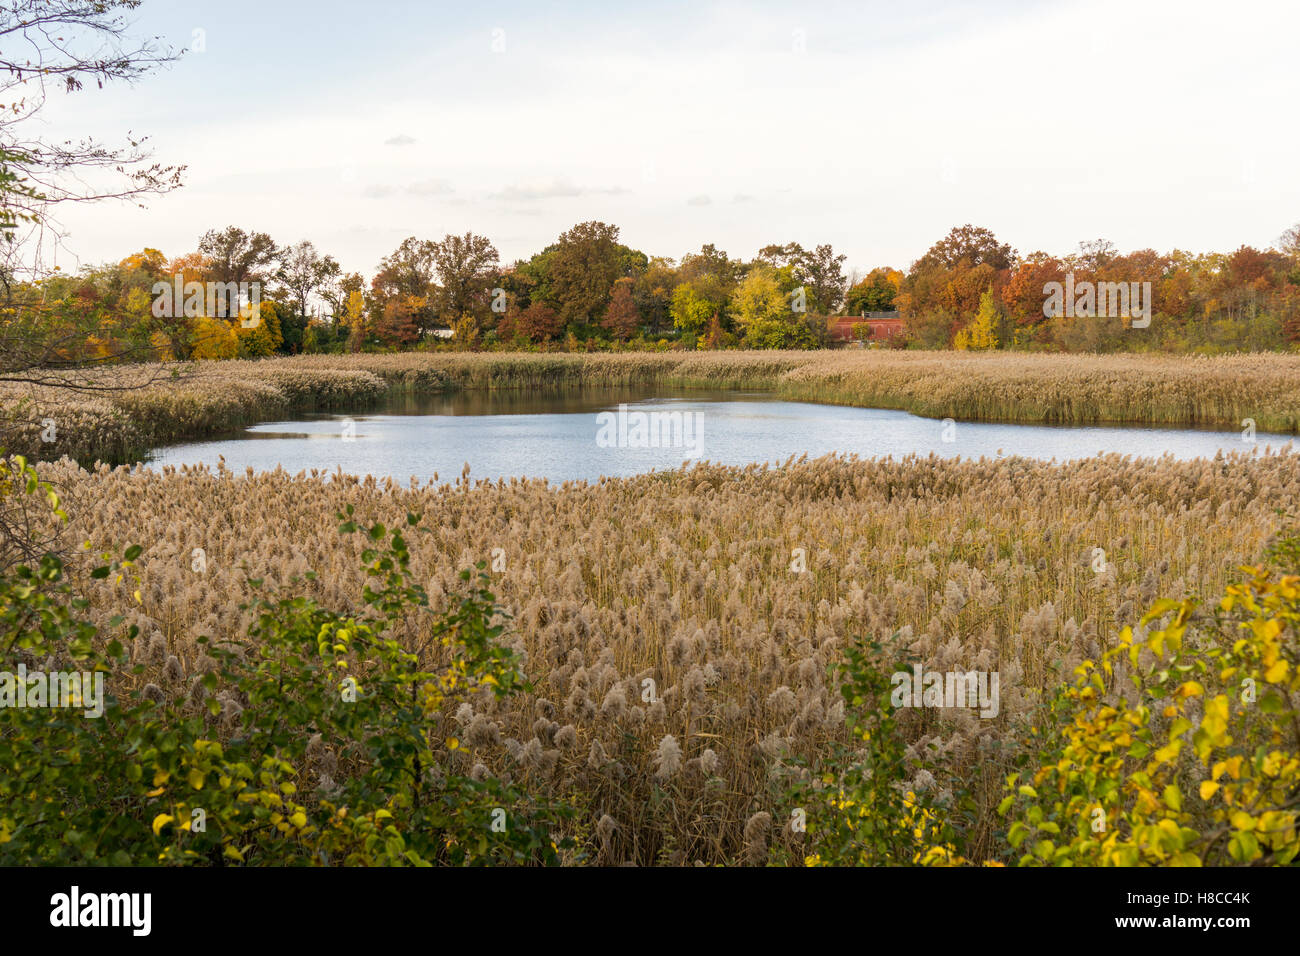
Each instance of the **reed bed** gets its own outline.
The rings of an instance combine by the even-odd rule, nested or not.
[[[599,354],[421,353],[306,356],[256,361],[204,362],[188,370],[149,366],[109,370],[96,376],[98,385],[129,384],[150,369],[157,373],[146,387],[89,393],[53,388],[26,390],[0,386],[0,411],[14,419],[0,434],[8,450],[51,461],[66,454],[85,464],[134,462],[159,445],[211,437],[260,421],[312,410],[363,410],[393,393],[419,394],[457,389],[535,389],[573,387],[689,387],[767,390],[787,399],[906,410],[924,416],[962,420],[1084,425],[1110,423],[1176,425],[1241,429],[1249,418],[1260,432],[1300,433],[1300,355],[1249,355],[1208,358],[1122,355],[1092,356],[843,350],[830,352],[732,352]],[[45,420],[56,422],[56,441],[41,441]]]
[[[399,523],[409,511],[422,514],[425,532],[408,535],[414,566],[438,606],[458,591],[457,572],[478,561],[497,562],[492,585],[513,617],[510,639],[525,655],[533,692],[499,701],[485,696],[442,716],[438,729],[464,742],[448,759],[466,773],[498,775],[577,808],[576,833],[602,863],[711,863],[743,860],[755,827],[769,818],[773,839],[796,843],[775,781],[793,756],[812,756],[845,737],[842,702],[826,671],[855,638],[884,639],[888,658],[916,657],[928,670],[998,670],[1002,703],[997,718],[981,719],[973,711],[909,710],[901,718],[915,753],[938,754],[940,772],[919,774],[913,786],[972,790],[979,809],[972,826],[975,860],[993,850],[1002,780],[1042,696],[1084,658],[1098,656],[1156,595],[1217,594],[1236,566],[1257,558],[1281,520],[1275,511],[1300,501],[1300,461],[1292,454],[1257,453],[1188,461],[1104,456],[1063,465],[1019,459],[984,460],[827,458],[739,468],[709,465],[598,483],[528,481],[408,483],[334,474],[182,469],[79,468],[68,460],[40,466],[70,505],[69,544],[115,551],[139,543],[138,581],[82,581],[93,614],[102,622],[121,610],[141,631],[131,653],[147,670],[115,680],[154,682],[167,695],[187,695],[206,666],[198,638],[232,639],[246,632],[250,577],[278,589],[312,569],[320,576],[296,588],[341,611],[350,608],[361,583],[358,540],[336,534],[336,512],[351,503],[360,522]],[[320,783],[303,767],[300,790]]]

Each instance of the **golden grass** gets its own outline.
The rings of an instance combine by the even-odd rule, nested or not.
[[[313,568],[321,577],[304,589],[339,610],[350,607],[359,588],[358,541],[336,535],[336,511],[351,502],[360,521],[398,522],[409,511],[422,512],[428,532],[409,535],[414,565],[437,603],[457,588],[457,571],[502,549],[506,564],[493,585],[514,616],[513,640],[524,653],[536,692],[500,703],[488,697],[443,718],[443,731],[464,741],[463,753],[448,756],[467,772],[500,774],[578,807],[577,827],[598,836],[599,862],[717,862],[743,859],[748,820],[770,813],[776,840],[793,840],[770,779],[785,754],[811,754],[844,736],[842,705],[825,669],[854,638],[899,635],[892,646],[918,657],[927,669],[999,670],[1002,713],[988,721],[964,711],[909,710],[901,720],[915,748],[935,748],[943,768],[934,787],[971,789],[979,805],[972,855],[978,859],[992,848],[1002,778],[1043,691],[1058,684],[1081,659],[1097,655],[1156,595],[1217,594],[1235,566],[1257,557],[1279,521],[1274,509],[1300,501],[1300,468],[1294,455],[1257,455],[1186,461],[1100,457],[1062,466],[1021,459],[865,461],[832,457],[778,468],[710,466],[592,484],[525,481],[409,487],[368,478],[176,469],[139,473],[103,467],[90,474],[66,462],[41,466],[71,504],[69,541],[114,550],[138,542],[141,605],[130,598],[137,582],[85,581],[93,614],[102,621],[125,608],[142,633],[133,652],[167,694],[182,695],[200,668],[198,636],[240,636],[250,575],[277,587]],[[807,573],[790,570],[795,548],[807,550]],[[840,360],[845,368],[868,368],[875,356]],[[717,367],[742,366],[745,356],[720,356]],[[655,681],[657,702],[642,701],[646,679]],[[609,373],[627,367],[614,359],[592,363]],[[206,571],[191,570],[197,548],[205,553]],[[1101,574],[1091,564],[1099,546],[1107,558]],[[164,674],[155,665],[170,653],[178,659]],[[482,369],[472,358],[446,368]],[[304,769],[301,788],[317,785]]]
[[[20,424],[1,433],[10,450],[49,460],[67,454],[82,462],[128,463],[161,444],[209,437],[262,420],[313,410],[361,410],[393,391],[418,393],[455,389],[532,389],[571,386],[674,386],[771,390],[788,399],[899,409],[934,418],[1060,424],[1130,423],[1242,428],[1244,419],[1253,419],[1259,431],[1300,433],[1300,355],[1250,355],[1209,358],[1121,355],[1087,356],[843,350],[832,352],[740,352],[591,354],[411,353],[384,355],[308,356],[258,361],[204,362],[176,383],[165,378],[138,390],[89,394],[49,388],[26,391],[0,387],[0,408],[14,408],[24,398]],[[150,367],[129,367],[101,373],[105,382],[136,380]],[[40,441],[43,418],[56,422],[56,442]]]

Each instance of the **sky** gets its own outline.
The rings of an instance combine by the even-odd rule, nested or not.
[[[139,208],[114,202],[61,211],[68,237],[57,262],[64,269],[115,260],[148,246],[172,256],[193,251],[205,230],[232,225],[267,232],[281,245],[308,238],[350,270],[366,274],[405,237],[433,238],[470,231],[490,237],[505,262],[530,256],[575,223],[595,219],[619,225],[622,241],[649,254],[678,258],[708,242],[741,259],[770,243],[832,244],[860,272],[882,264],[905,268],[953,226],[969,222],[989,228],[1021,252],[1071,253],[1080,241],[1105,238],[1121,249],[1230,251],[1243,244],[1267,247],[1300,218],[1295,37],[1300,34],[1300,3],[1141,0],[950,2],[449,3],[147,0],[133,15],[135,34],[159,35],[186,54],[138,83],[53,97],[39,118],[41,136],[124,142],[128,132],[149,135],[157,162],[186,165],[185,187]]]

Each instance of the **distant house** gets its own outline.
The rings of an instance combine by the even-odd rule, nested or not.
[[[845,344],[854,342],[853,326],[864,323],[870,330],[868,341],[883,343],[904,334],[903,322],[898,311],[889,312],[865,312],[860,315],[832,316],[828,318],[828,328],[833,344]]]
[[[434,329],[431,333],[435,338],[444,339],[449,339],[454,338],[455,332],[451,329]]]

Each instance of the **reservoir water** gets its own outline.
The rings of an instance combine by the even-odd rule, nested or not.
[[[546,394],[476,391],[398,399],[364,413],[306,416],[299,420],[263,423],[226,438],[155,449],[148,466],[204,464],[214,468],[222,457],[230,470],[319,470],[381,477],[454,480],[468,462],[472,478],[533,477],[556,481],[630,475],[678,467],[697,460],[734,465],[761,462],[781,463],[792,455],[816,457],[834,452],[869,457],[923,455],[978,457],[1019,456],[1061,461],[1107,453],[1188,458],[1285,446],[1294,436],[1257,433],[1252,444],[1240,432],[1148,427],[1074,427],[938,421],[899,411],[784,401],[766,393],[689,390],[649,395],[643,390],[590,389]]]

